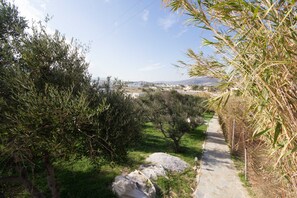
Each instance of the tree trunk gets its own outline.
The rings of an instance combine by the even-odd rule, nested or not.
[[[47,180],[48,186],[51,192],[52,196],[52,198],[58,198],[60,197],[58,185],[56,181],[55,176],[54,169],[50,161],[49,156],[47,153],[44,157],[44,162],[46,167],[47,175]]]
[[[16,166],[16,170],[19,174],[20,181],[28,191],[31,195],[32,197],[37,198],[45,198],[45,196],[39,191],[37,187],[34,186],[32,182],[28,179],[28,174],[26,169],[18,165]]]
[[[172,137],[174,144],[174,149],[175,153],[181,152],[180,151],[179,139],[173,138]]]

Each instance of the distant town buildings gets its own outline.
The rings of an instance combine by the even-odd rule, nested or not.
[[[184,94],[195,95],[198,93],[213,92],[215,91],[215,87],[213,86],[193,85],[173,84],[159,83],[148,83],[141,81],[139,82],[126,82],[125,84],[126,90],[126,94],[133,98],[137,98],[145,94],[145,91],[152,90],[169,91],[174,90],[179,92],[180,93]]]

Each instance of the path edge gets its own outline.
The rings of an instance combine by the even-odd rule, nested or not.
[[[196,185],[195,189],[192,194],[192,196],[193,198],[197,197],[195,196],[198,189],[198,187],[200,180],[201,173],[202,163],[202,159],[204,155],[206,142],[207,138],[207,134],[209,127],[209,125],[210,121],[218,114],[214,114],[212,118],[207,122],[207,128],[205,132],[204,131],[205,135],[205,139],[204,142],[202,146],[202,152],[201,159],[199,161],[199,166],[196,170]]]

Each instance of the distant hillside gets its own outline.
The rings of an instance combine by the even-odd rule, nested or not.
[[[205,77],[201,76],[203,77],[196,77],[185,80],[179,81],[169,81],[155,82],[158,83],[164,84],[177,85],[198,85],[209,86],[213,86],[217,84],[219,82],[218,79],[209,77]]]
[[[140,81],[136,81],[130,82],[132,81],[126,82],[129,85],[127,86],[136,87],[141,87],[145,85],[166,85],[193,85],[210,86],[214,86],[218,84],[218,79],[207,77],[201,76],[203,77],[196,77],[185,80],[177,81],[162,81],[152,82]]]

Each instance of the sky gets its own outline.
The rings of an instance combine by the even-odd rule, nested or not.
[[[44,20],[47,15],[52,18],[48,23],[48,31],[53,32],[57,30],[64,34],[69,41],[73,38],[77,39],[82,43],[90,46],[90,50],[87,55],[87,60],[90,64],[89,69],[89,73],[95,78],[105,78],[109,76],[127,81],[173,81],[187,79],[189,78],[187,68],[178,68],[173,65],[179,60],[187,61],[190,59],[186,55],[187,50],[190,48],[196,51],[202,51],[207,54],[211,53],[211,49],[202,46],[202,38],[209,36],[207,32],[186,24],[186,19],[184,15],[172,12],[162,4],[161,0],[51,0],[8,0],[17,6],[21,15],[25,17],[29,22],[34,21]]]

